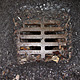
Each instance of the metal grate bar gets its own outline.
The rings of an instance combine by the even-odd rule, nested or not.
[[[31,28],[27,27],[25,28],[21,28],[20,31],[43,31],[41,30],[46,31],[62,31],[65,30],[61,27],[35,27],[37,28],[33,27],[29,27]]]
[[[21,50],[17,52],[20,54],[27,54],[25,53],[30,54],[43,54],[43,53],[41,50]],[[46,50],[44,53],[49,54],[52,54],[52,52],[59,51],[61,50],[48,50],[50,51]]]
[[[21,39],[41,39],[42,37],[42,35],[20,35]],[[65,35],[61,34],[63,35],[55,35],[57,36],[53,35],[44,35],[44,38],[66,38]]]
[[[23,43],[18,43],[18,47],[23,46],[41,46],[41,43],[35,42],[37,43],[29,42],[25,43],[27,42],[25,42],[21,42]]]
[[[43,37],[40,35],[20,35],[21,39],[41,39]]]

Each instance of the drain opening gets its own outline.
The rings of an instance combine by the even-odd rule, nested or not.
[[[41,27],[41,25],[39,24],[25,24],[25,27]]]
[[[40,35],[42,33],[39,31],[24,31],[20,32],[20,35]]]
[[[41,39],[20,39],[20,42],[41,42]]]
[[[21,45],[20,50],[41,50],[41,47],[39,46],[22,46]]]
[[[45,46],[45,50],[59,50],[59,46]],[[66,46],[62,46],[63,47],[66,51]]]
[[[65,39],[63,38],[54,38],[56,39],[52,38],[47,38],[46,37],[45,42],[56,42],[60,41],[61,42],[65,42]]]
[[[45,46],[45,50],[59,50],[59,47],[57,46]]]
[[[45,35],[56,34],[64,34],[66,32],[62,31],[45,31],[44,33]]]
[[[53,24],[45,24],[44,27],[57,27],[59,26],[55,23]]]

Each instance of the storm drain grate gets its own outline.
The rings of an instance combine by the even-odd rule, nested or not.
[[[59,49],[59,45],[60,45],[65,49],[66,49],[66,45],[67,41],[65,40],[67,40],[66,35],[67,37],[66,32],[63,27],[59,27],[61,26],[57,23],[57,21],[42,22],[38,21],[40,22],[36,21],[38,22],[34,21],[33,22],[31,21],[25,21],[23,24],[23,28],[21,28],[18,32],[17,36],[18,36],[17,44],[18,50],[18,54],[29,54],[33,55],[36,54],[40,54],[41,56],[41,58],[45,58],[46,53],[47,54],[51,54],[56,51],[62,51]]]

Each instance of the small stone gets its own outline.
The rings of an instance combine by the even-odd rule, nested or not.
[[[57,9],[61,8],[59,7],[61,6],[57,6]]]
[[[73,63],[74,66],[77,64]]]
[[[26,6],[26,5],[22,7],[24,8],[28,7]]]
[[[28,61],[26,60],[28,59],[25,58],[21,59],[21,61]]]
[[[65,9],[63,8],[60,10],[65,11]]]
[[[45,10],[48,10],[48,7],[45,7]]]
[[[35,7],[38,8],[38,6]]]
[[[43,8],[40,9],[43,10]]]
[[[57,7],[57,4],[55,4],[55,7]]]
[[[42,8],[42,6],[39,7]]]
[[[22,7],[19,8],[22,9]]]
[[[80,72],[76,72],[79,74]]]
[[[51,71],[50,72],[51,74]]]
[[[2,75],[5,75],[5,71],[2,71]]]
[[[70,12],[70,9],[68,9],[67,12]]]
[[[77,32],[74,33],[77,35]]]
[[[68,77],[68,74],[65,74],[65,77]]]
[[[0,66],[0,69],[2,69],[2,66]]]
[[[42,5],[45,6],[45,4]]]
[[[22,19],[18,16],[17,16],[20,21]]]
[[[8,55],[8,50],[7,53]]]

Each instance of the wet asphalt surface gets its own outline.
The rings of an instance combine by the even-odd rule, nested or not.
[[[12,80],[17,74],[20,75],[20,80],[80,80],[80,60],[80,28],[80,2],[77,0],[63,0],[65,1],[59,0],[27,0],[29,1],[25,0],[20,1],[18,0],[1,0],[0,3],[0,80]],[[48,7],[53,6],[55,5],[58,8],[60,7],[58,5],[61,5],[64,11],[65,8],[67,12],[71,15],[71,19],[72,29],[73,33],[72,38],[73,52],[71,60],[70,59],[69,63],[59,62],[58,64],[54,62],[46,62],[48,63],[40,62],[39,63],[37,62],[27,63],[23,65],[20,65],[17,63],[16,46],[14,38],[14,24],[13,22],[14,12],[21,7],[27,5],[28,9],[30,6],[33,10],[37,7],[35,6],[38,5],[40,6],[44,4],[47,4]],[[54,4],[58,4],[56,5]],[[42,8],[41,6],[40,8]]]

